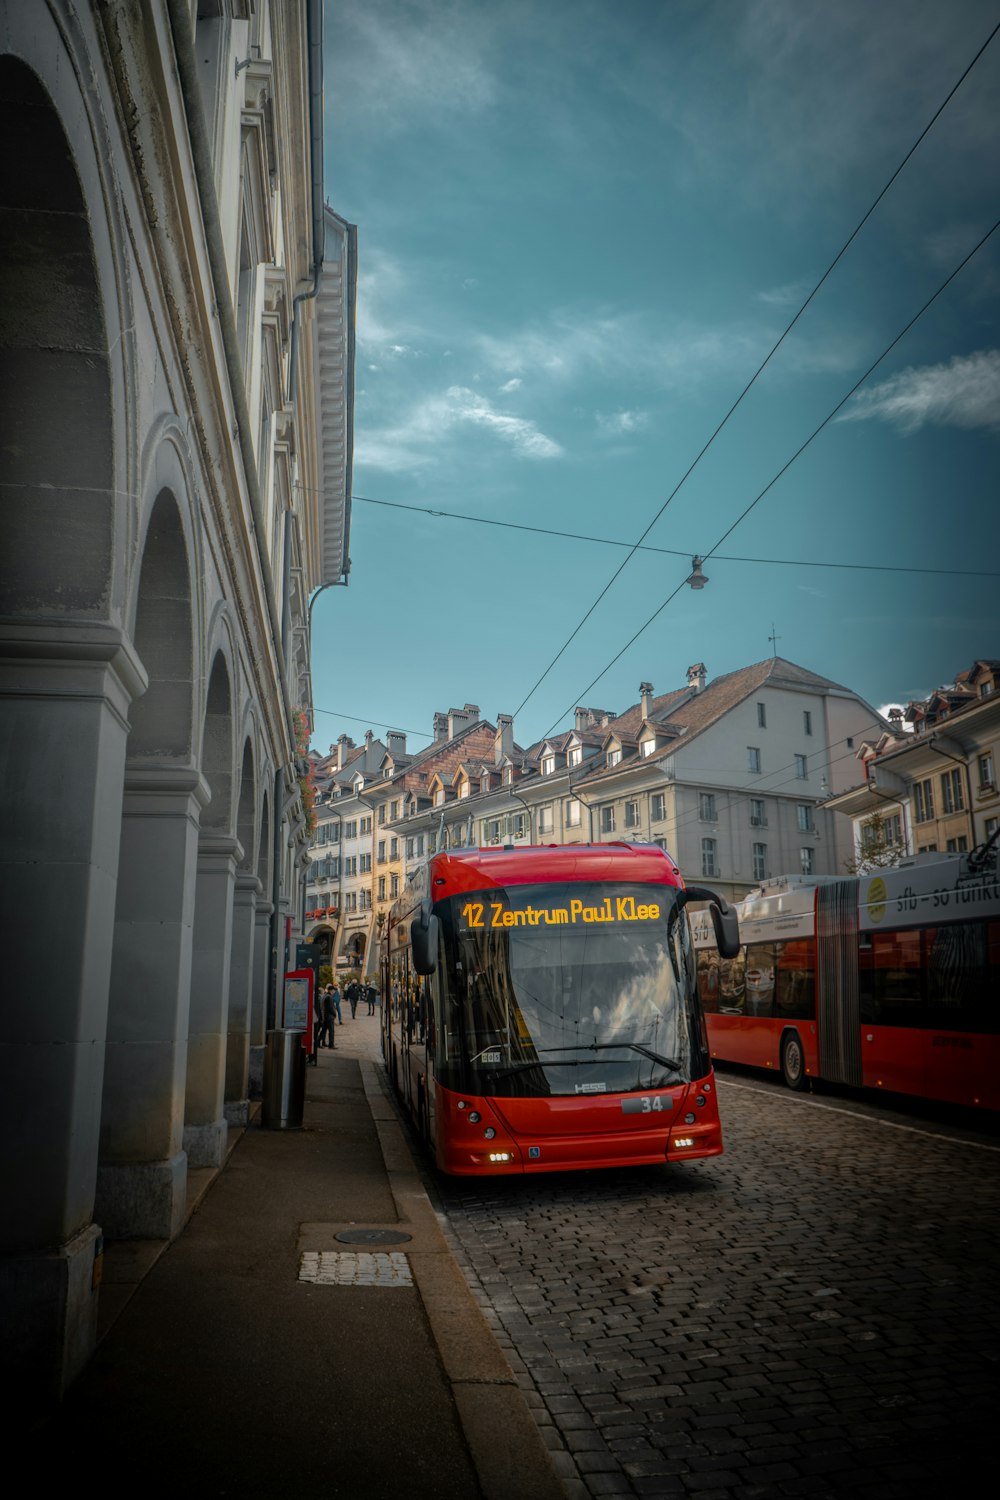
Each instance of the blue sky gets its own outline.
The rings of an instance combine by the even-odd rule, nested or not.
[[[531,690],[628,553],[621,548],[508,528],[523,526],[636,542],[997,22],[997,0],[808,3],[796,0],[340,0],[326,8],[326,184],[331,205],[359,227],[358,351],[351,587],[322,594],[314,611],[315,743],[394,725],[409,731],[411,749],[430,736],[433,711],[476,701],[487,718],[513,711],[522,745],[569,724],[577,702],[623,711],[647,679],[658,693],[683,685],[688,664],[704,660],[710,676],[736,669],[777,651],[882,705],[923,695],[980,656],[1000,656],[1000,229],[721,546],[720,538],[1000,216],[1000,36],[992,43],[773,360],[657,522],[636,554],[538,688]],[[689,573],[691,556],[713,551],[705,590],[682,588],[609,670],[603,670]],[[956,572],[892,573],[814,566],[833,562]],[[501,527],[422,513],[455,511]]]

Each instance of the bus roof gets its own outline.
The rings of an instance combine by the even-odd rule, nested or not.
[[[677,865],[668,853],[653,844],[628,844],[623,842],[596,845],[488,847],[442,852],[432,856],[428,865],[432,896],[437,899],[462,892],[525,884],[583,881],[652,882],[680,887],[682,883]]]

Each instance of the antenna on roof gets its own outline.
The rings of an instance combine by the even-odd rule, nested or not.
[[[776,646],[777,640],[781,638],[778,634],[776,634],[774,622],[772,622],[772,628],[771,633],[768,638],[772,645],[772,654],[775,659],[777,655]]]

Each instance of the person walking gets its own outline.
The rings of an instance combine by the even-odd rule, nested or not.
[[[334,1028],[334,1019],[335,1011],[333,1000],[332,986],[328,986],[322,991],[323,1013],[323,1023],[319,1037],[319,1045],[331,1048],[335,1047]]]
[[[318,1062],[318,1050],[323,1044],[322,1038],[326,1020],[326,997],[325,992],[321,987],[316,993],[313,1010],[313,1038],[312,1063]]]
[[[338,1024],[343,1024],[341,1005],[341,997],[338,985],[334,984],[328,987],[328,998],[332,1011],[336,1013],[336,1020]],[[332,1027],[332,1016],[331,1018],[331,1029]]]
[[[360,987],[357,980],[352,980],[348,986],[345,993],[350,1005],[352,1020],[356,1018],[357,1007],[360,994]]]
[[[368,1007],[368,1016],[375,1016],[378,993],[373,983],[369,982],[366,991],[366,996]]]

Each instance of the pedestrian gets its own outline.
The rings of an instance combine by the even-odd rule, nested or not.
[[[317,1055],[319,1047],[323,1045],[322,1038],[326,1015],[326,1000],[324,991],[320,988],[316,994],[313,1010],[313,1037],[312,1062],[317,1062]]]
[[[339,989],[335,983],[328,987],[328,1002],[331,1008],[331,1012],[336,1012],[336,1019],[338,1024],[343,1024],[341,1005],[341,997]],[[331,1015],[331,1031],[332,1029],[332,1013]]]
[[[376,1005],[378,993],[373,983],[369,982],[366,991],[366,996],[368,1004],[368,1016],[375,1016]]]
[[[320,1033],[319,1045],[324,1045],[330,1048],[335,1047],[334,1030],[334,1020],[335,1010],[333,1002],[333,993],[332,986],[326,986],[322,993],[323,1013],[323,1023]]]
[[[360,991],[357,980],[352,980],[348,986],[345,993],[350,1005],[352,1020],[356,1018],[356,1014]]]

